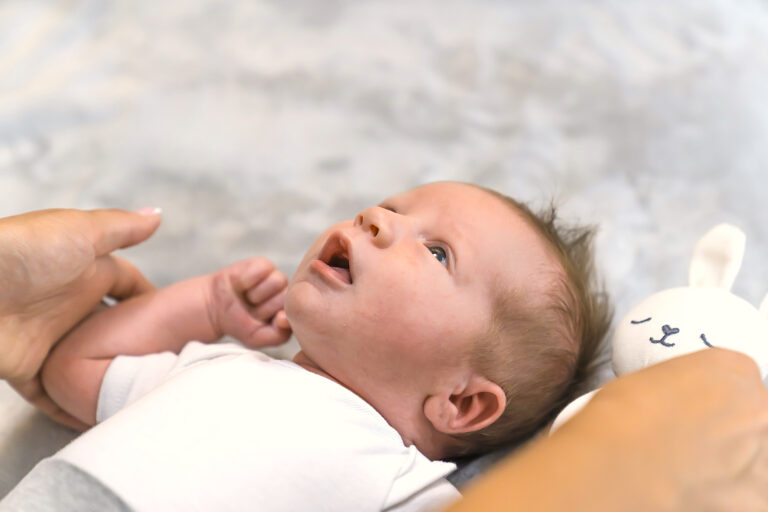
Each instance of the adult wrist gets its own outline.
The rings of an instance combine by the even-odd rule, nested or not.
[[[638,425],[638,416],[633,415],[631,419],[619,414],[603,404],[595,404],[595,408],[557,432],[548,440],[551,444],[548,448],[554,454],[563,454],[559,470],[562,487],[570,486],[578,499],[567,508],[574,511],[605,512],[620,510],[624,512],[664,512],[676,510],[679,502],[678,484],[670,471],[666,458],[670,451],[663,448],[662,435],[658,432],[649,432],[644,425]]]

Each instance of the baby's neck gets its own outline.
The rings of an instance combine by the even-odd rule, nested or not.
[[[306,355],[303,351],[299,351],[293,358],[293,362],[298,365],[309,371],[317,374],[327,378],[343,386],[343,384],[331,375],[324,370]]]
[[[301,350],[293,357],[293,362],[307,370],[327,378],[345,387],[368,402],[398,433],[406,446],[414,445],[426,456],[432,460],[445,459],[445,447],[453,441],[449,436],[435,431],[423,417],[420,426],[399,415],[392,414],[368,400],[355,390],[345,385],[322,368]]]

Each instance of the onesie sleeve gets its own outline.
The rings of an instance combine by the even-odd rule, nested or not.
[[[391,486],[384,502],[381,507],[381,511],[392,512],[423,512],[439,510],[461,497],[460,493],[451,483],[446,480],[445,476],[456,469],[456,464],[438,460],[431,461],[413,446],[408,446],[407,451],[408,455],[404,458],[398,474]]]
[[[172,370],[179,356],[171,351],[140,356],[117,356],[110,364],[104,376],[99,393],[96,416],[96,422],[100,423],[159,384]]]
[[[179,354],[169,351],[138,356],[121,355],[113,359],[105,374],[99,393],[96,415],[96,422],[100,423],[153,389],[170,377],[198,362],[231,355],[235,355],[251,351],[236,343],[221,343],[209,344],[193,341],[185,345]]]

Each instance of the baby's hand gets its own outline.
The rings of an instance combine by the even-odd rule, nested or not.
[[[232,264],[211,275],[210,299],[208,303],[208,313],[215,331],[220,335],[230,335],[252,348],[256,348],[281,344],[290,337],[291,331],[283,308],[287,279],[269,260],[262,258],[252,258]]]

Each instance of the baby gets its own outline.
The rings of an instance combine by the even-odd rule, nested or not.
[[[609,311],[601,295],[593,292],[588,230],[556,232],[553,216],[541,220],[521,204],[489,190],[466,184],[446,182],[423,186],[394,197],[328,229],[308,250],[290,283],[264,259],[252,259],[124,301],[90,316],[61,341],[44,366],[43,383],[50,396],[72,415],[94,427],[52,458],[125,506],[145,510],[238,510],[432,510],[459,495],[443,477],[456,467],[441,459],[483,452],[530,434],[547,422],[572,393],[608,325]],[[274,360],[252,349],[280,343],[289,336],[289,325],[302,348],[292,361]],[[211,344],[227,334],[243,343]],[[31,486],[22,482],[15,496]]]

